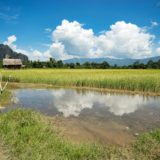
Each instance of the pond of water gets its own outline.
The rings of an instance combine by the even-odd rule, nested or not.
[[[64,119],[63,127],[61,126],[66,137],[70,137],[76,143],[87,141],[93,141],[97,140],[104,144],[109,143],[122,145],[127,143],[131,141],[137,135],[144,132],[150,132],[156,128],[160,128],[160,97],[155,97],[139,95],[133,95],[114,93],[103,92],[84,90],[68,89],[56,88],[54,89],[23,89],[13,90],[14,98],[11,99],[10,107],[6,108],[1,108],[2,112],[6,112],[11,109],[22,108],[22,107],[27,109],[31,108],[49,116],[53,116],[58,115]]]

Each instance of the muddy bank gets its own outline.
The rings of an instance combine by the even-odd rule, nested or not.
[[[62,86],[49,84],[33,83],[23,83],[11,82],[8,84],[8,88],[14,89],[15,88],[28,88],[26,87],[33,88],[41,88],[39,87],[46,88],[70,88],[75,89],[88,90],[92,90],[106,92],[118,93],[131,94],[135,95],[136,94],[152,96],[160,96],[160,93],[156,92],[158,93],[154,92],[148,92],[136,91],[124,90],[116,89],[100,88],[90,87],[86,87],[70,86],[66,86],[60,85]]]

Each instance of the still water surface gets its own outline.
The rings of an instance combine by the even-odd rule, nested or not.
[[[104,144],[109,143],[122,145],[127,143],[134,139],[135,135],[145,132],[149,132],[156,128],[160,128],[160,97],[155,97],[139,95],[133,95],[114,93],[91,91],[84,90],[66,89],[58,88],[60,89],[21,89],[13,91],[14,97],[11,101],[10,108],[3,108],[1,112],[6,112],[11,109],[19,108],[23,107],[28,109],[31,108],[40,112],[48,115],[52,117],[58,114],[59,116],[63,118],[64,123],[62,128],[64,133],[66,137],[71,137],[75,143],[85,141],[93,141],[97,140]]]

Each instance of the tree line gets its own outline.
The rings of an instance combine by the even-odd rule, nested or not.
[[[160,69],[160,60],[159,60],[155,62],[151,60],[149,60],[147,64],[141,63],[138,61],[134,62],[132,65],[128,65],[118,66],[117,64],[113,65],[111,65],[107,62],[105,61],[101,63],[91,62],[86,62],[82,64],[78,63],[80,62],[74,63],[63,63],[63,61],[61,60],[56,61],[54,58],[50,58],[49,61],[26,61],[22,63],[27,66],[25,67],[28,68],[62,68],[79,69]],[[0,61],[0,68],[2,68],[2,61]]]

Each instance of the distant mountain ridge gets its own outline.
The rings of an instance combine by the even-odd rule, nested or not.
[[[11,58],[20,59],[23,61],[28,61],[28,57],[25,55],[21,53],[18,53],[12,50],[8,45],[0,44],[0,61],[4,60],[2,59],[6,57],[6,55],[10,56]]]
[[[139,61],[141,63],[142,63],[146,64],[149,60],[156,61],[160,60],[160,56],[156,56],[158,57],[153,57],[141,59],[128,59],[130,58],[123,59],[119,59],[103,58],[76,58],[65,60],[63,60],[63,63],[73,63],[80,62],[78,63],[82,64],[86,62],[90,62],[90,63],[94,62],[97,63],[101,63],[105,61],[109,63],[110,65],[114,65],[117,64],[118,66],[129,65],[133,64],[134,62]]]

